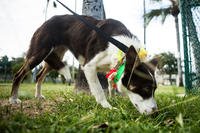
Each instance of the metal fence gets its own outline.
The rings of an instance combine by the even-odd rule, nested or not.
[[[184,61],[185,79],[185,83],[186,91],[188,92],[193,91],[197,89],[200,89],[200,0],[180,0],[180,5],[182,24],[183,37],[184,57]]]

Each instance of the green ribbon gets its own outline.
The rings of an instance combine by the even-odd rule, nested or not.
[[[117,73],[115,77],[114,78],[114,83],[117,83],[121,77],[124,72],[125,66],[125,62],[121,65],[120,65],[117,71]]]

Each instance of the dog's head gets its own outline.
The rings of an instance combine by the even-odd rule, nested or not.
[[[124,75],[122,78],[122,85],[126,87],[127,88],[127,92],[130,99],[133,104],[137,109],[140,113],[145,114],[149,114],[156,110],[157,109],[157,105],[155,100],[154,99],[154,93],[157,87],[157,86],[154,74],[155,70],[155,68],[158,62],[158,58],[155,58],[147,62],[141,62],[135,49],[133,46],[131,46],[126,54],[126,63],[125,68]]]

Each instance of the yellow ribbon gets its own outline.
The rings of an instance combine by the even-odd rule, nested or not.
[[[140,60],[145,60],[147,56],[148,52],[144,49],[146,48],[141,47],[143,48],[140,48],[138,52],[138,57],[139,55]],[[123,57],[123,52],[120,50],[118,50],[117,56],[116,56],[118,60],[119,63],[122,59]]]
[[[139,52],[138,50],[138,55],[140,59],[141,60],[145,60],[145,59],[147,56],[147,52],[144,48],[140,48]]]
[[[122,59],[123,57],[123,52],[120,50],[118,50],[117,57],[119,63]]]

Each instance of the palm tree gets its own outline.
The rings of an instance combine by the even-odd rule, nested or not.
[[[183,86],[182,70],[181,63],[180,45],[180,41],[179,26],[178,16],[180,12],[179,7],[179,0],[169,0],[171,3],[171,5],[167,7],[158,9],[154,9],[149,12],[145,14],[144,15],[145,19],[146,17],[146,24],[147,26],[154,17],[158,17],[161,16],[162,18],[162,23],[164,23],[166,18],[168,15],[172,15],[174,17],[175,23],[176,32],[177,44],[177,49],[178,55],[177,59],[178,69],[178,84],[176,85],[181,86]],[[150,0],[153,1],[158,2],[162,2],[162,0]]]
[[[160,54],[161,56],[158,66],[158,68],[161,73],[161,74],[165,74],[169,75],[169,80],[171,86],[173,82],[172,76],[173,74],[177,74],[177,62],[176,58],[174,54],[170,52],[164,52]]]

